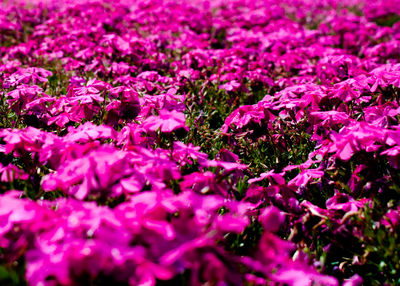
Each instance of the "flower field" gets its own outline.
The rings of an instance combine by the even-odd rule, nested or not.
[[[314,285],[400,285],[400,2],[395,0],[117,0],[2,1],[0,9],[0,285],[139,285],[143,286]]]

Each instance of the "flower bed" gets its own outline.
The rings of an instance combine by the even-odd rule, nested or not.
[[[0,285],[9,285],[383,285],[400,284],[400,174],[400,2],[387,0],[374,1],[242,0],[194,0],[32,1],[1,1],[0,7]]]

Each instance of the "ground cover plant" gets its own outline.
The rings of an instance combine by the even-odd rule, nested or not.
[[[194,0],[12,1],[2,0],[0,8],[0,285],[7,285],[341,285],[400,285],[400,2],[388,0],[313,0]]]

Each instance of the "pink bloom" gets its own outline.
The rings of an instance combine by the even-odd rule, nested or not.
[[[321,125],[324,127],[331,127],[338,124],[342,124],[346,125],[350,120],[350,117],[344,112],[340,112],[332,110],[330,111],[316,111],[310,112],[310,119],[313,119],[313,124]]]
[[[363,208],[366,202],[365,200],[363,201],[358,201],[354,200],[351,196],[338,192],[336,192],[335,195],[330,198],[326,201],[326,206],[328,210],[340,210],[345,212],[346,213],[352,212],[356,212],[361,208]]]
[[[262,122],[269,123],[267,122],[272,121],[275,117],[268,109],[269,103],[258,102],[260,103],[253,105],[245,105],[241,106],[232,113],[227,117],[224,124],[221,128],[222,133],[227,133],[229,128],[236,129],[241,129],[253,122],[261,125]]]
[[[307,169],[305,170],[304,170],[294,178],[287,184],[291,185],[295,185],[298,186],[298,187],[307,185],[308,182],[313,179],[317,179],[320,178],[324,175],[324,171],[323,171],[316,169]]]
[[[241,84],[235,80],[229,82],[219,86],[220,89],[223,89],[230,92],[231,91],[237,91],[241,86]]]
[[[168,133],[182,129],[187,131],[188,129],[185,124],[186,119],[183,113],[174,110],[170,111],[163,109],[159,111],[159,116],[150,116],[144,121],[142,125],[144,129],[150,131],[154,132],[159,129],[161,132]]]
[[[76,128],[68,127],[68,134],[62,139],[65,141],[76,142],[80,142],[80,143],[92,141],[100,139],[100,140],[104,140],[111,139],[115,140],[117,136],[117,132],[112,128],[108,126],[101,125],[97,126],[90,122],[85,122],[87,123],[83,124]]]
[[[147,72],[143,72],[138,75],[137,78],[153,82],[157,81],[160,77],[158,73],[155,71],[145,71]]]
[[[323,275],[312,269],[308,269],[304,267],[304,268],[299,265],[301,267],[288,267],[278,271],[275,275],[273,275],[274,279],[279,282],[294,286],[309,286],[316,285],[335,286],[339,286],[338,282],[336,278],[325,275]]]
[[[354,275],[348,279],[345,279],[343,284],[341,285],[346,286],[361,286],[363,282],[363,281],[362,277],[357,274]]]
[[[280,185],[285,183],[285,179],[283,178],[284,172],[280,173],[275,173],[274,170],[271,170],[265,173],[261,173],[259,178],[254,178],[249,180],[248,183],[250,184],[261,181],[265,179],[268,179],[271,185],[272,184],[276,184]]]
[[[57,136],[51,133],[48,133],[32,127],[28,127],[20,130],[16,129],[6,129],[0,130],[0,137],[6,142],[5,149],[6,154],[10,153],[14,151],[14,156],[20,156],[26,152],[33,152],[38,153],[44,145],[48,144],[52,144]]]
[[[388,130],[363,122],[358,122],[344,128],[338,133],[331,133],[330,138],[333,143],[328,143],[329,153],[335,153],[334,156],[339,158],[345,161],[349,160],[353,155],[355,153],[361,150],[365,150],[367,152],[374,152],[380,149],[382,145],[386,138]]]
[[[285,220],[285,215],[277,208],[273,206],[270,207],[268,207],[263,210],[261,215],[260,215],[259,219],[264,229],[264,231],[273,232],[277,232]]]
[[[12,182],[17,179],[23,180],[27,180],[29,177],[29,175],[23,171],[23,170],[12,164],[9,164],[6,166],[5,167],[0,164],[0,168],[1,180],[3,182]]]
[[[203,173],[199,172],[195,172],[187,175],[183,177],[183,181],[179,184],[182,190],[191,190],[202,194],[215,193],[222,195],[225,198],[227,194],[227,186],[226,182],[218,182],[214,173],[208,171]]]
[[[385,226],[389,226],[393,228],[398,228],[400,225],[400,209],[398,206],[397,209],[392,209],[387,212],[382,220],[382,222]]]
[[[7,78],[4,83],[4,88],[8,88],[22,84],[26,84],[33,83],[33,84],[40,83],[48,82],[48,81],[47,77],[51,76],[52,74],[53,73],[42,68],[34,67],[30,67],[28,68],[22,68],[17,71]]]
[[[175,141],[173,147],[173,152],[172,157],[182,166],[186,164],[193,164],[194,161],[197,161],[201,166],[205,166],[208,156],[208,155],[199,151],[201,147],[195,146],[194,145],[190,143],[187,145],[179,141]]]

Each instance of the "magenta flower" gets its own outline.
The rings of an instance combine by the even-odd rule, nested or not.
[[[198,162],[200,166],[205,166],[207,161],[208,155],[199,151],[201,147],[195,146],[194,145],[190,143],[187,145],[179,141],[175,141],[173,147],[173,152],[172,156],[178,163],[179,161],[179,165],[183,166],[186,164],[192,164],[197,161]]]
[[[242,129],[251,123],[255,123],[260,125],[264,122],[268,124],[268,122],[276,118],[268,109],[268,103],[261,102],[255,105],[247,105],[241,106],[226,118],[224,125],[221,127],[221,131],[225,133],[228,132],[229,128],[236,129]]]
[[[398,228],[400,225],[400,210],[398,206],[397,209],[392,209],[387,212],[382,220],[382,224],[388,227],[390,227],[394,229]]]
[[[0,165],[0,170],[1,178],[0,180],[3,182],[13,182],[13,181],[18,179],[22,180],[26,180],[30,177],[29,176],[26,172],[25,174],[24,170],[23,170],[12,164],[8,164],[7,166],[2,166],[1,162]]]
[[[83,199],[90,195],[95,196],[106,196],[104,195],[118,196],[124,193],[128,194],[138,192],[142,189],[146,182],[145,178],[143,174],[135,173],[130,164],[126,153],[114,150],[113,148],[105,146],[96,150],[81,158],[67,161],[58,168],[57,172],[45,176],[42,181],[42,187],[47,191],[53,191],[58,189],[74,196],[79,199]]]
[[[66,142],[75,142],[84,143],[96,140],[105,140],[110,139],[115,140],[117,137],[117,132],[110,127],[101,125],[102,126],[97,126],[90,122],[86,122],[86,123],[79,126],[78,128],[68,127],[68,134],[62,139]]]
[[[292,185],[294,185],[298,187],[302,186],[306,186],[308,182],[312,180],[313,179],[317,179],[321,178],[324,174],[324,171],[316,169],[307,169],[305,170],[304,170],[294,178],[287,184]]]
[[[200,193],[204,194],[211,193],[215,193],[219,194],[224,197],[228,196],[227,195],[227,184],[224,182],[218,183],[216,176],[214,173],[208,171],[203,173],[199,172],[195,172],[190,174],[183,177],[183,181],[179,184],[182,190],[191,190]]]
[[[335,195],[330,198],[326,201],[326,206],[328,210],[341,210],[346,213],[352,212],[355,213],[360,209],[364,207],[367,202],[371,202],[370,200],[366,199],[360,200],[362,201],[357,201],[351,197],[347,195],[342,193],[336,192]]]
[[[38,153],[44,145],[48,144],[52,144],[56,138],[55,134],[45,132],[35,128],[31,127],[26,128],[21,130],[13,129],[6,129],[0,130],[0,137],[6,142],[5,147],[5,153],[7,154],[13,152],[15,156],[19,156],[28,152]]]
[[[259,218],[260,221],[264,229],[264,231],[273,232],[277,232],[285,220],[285,216],[280,210],[275,207],[271,207],[265,208]]]
[[[20,114],[22,110],[24,110],[28,104],[36,99],[42,94],[43,90],[43,89],[38,86],[35,85],[31,86],[23,84],[22,85],[18,85],[17,88],[9,92],[5,95],[9,98],[7,102],[12,109],[18,113],[16,114]]]
[[[27,84],[32,83],[34,84],[39,83],[43,83],[48,82],[48,81],[47,77],[51,76],[52,74],[53,73],[42,68],[34,67],[28,67],[30,68],[20,69],[14,73],[5,80],[3,86],[4,88],[8,88],[16,86],[22,84]]]
[[[284,172],[280,173],[275,173],[274,170],[272,170],[265,173],[261,173],[259,178],[253,178],[247,181],[250,184],[257,182],[265,180],[263,179],[268,179],[268,180],[272,186],[273,185],[277,184],[280,185],[285,183],[285,179],[283,178]]]
[[[335,125],[340,124],[347,125],[350,120],[351,120],[349,116],[344,112],[340,112],[332,110],[333,111],[316,111],[310,112],[310,117],[315,125],[326,127],[332,127]]]
[[[380,149],[387,138],[387,134],[388,130],[362,122],[357,122],[345,127],[339,131],[339,133],[332,132],[330,135],[330,140],[324,142],[322,149],[327,147],[327,152],[336,154],[334,156],[346,161],[350,159],[353,155],[355,153],[361,150],[365,150],[367,152],[374,152]]]
[[[338,281],[333,277],[323,275],[311,269],[294,267],[290,268],[288,267],[287,269],[283,269],[279,271],[273,276],[275,280],[289,285],[298,286],[324,285],[329,286],[339,286]],[[301,265],[298,266],[301,267]]]
[[[229,92],[234,91],[236,91],[240,89],[241,85],[238,81],[234,80],[219,86],[219,88],[225,90]]]
[[[346,286],[360,286],[363,284],[363,280],[362,277],[357,274],[354,275],[348,279],[345,279],[344,283],[341,285]]]
[[[183,113],[174,110],[170,111],[163,109],[159,111],[159,116],[151,116],[146,119],[142,124],[143,128],[148,131],[154,132],[159,129],[161,132],[168,133],[179,130],[188,130],[188,128],[185,124],[186,119]]]

